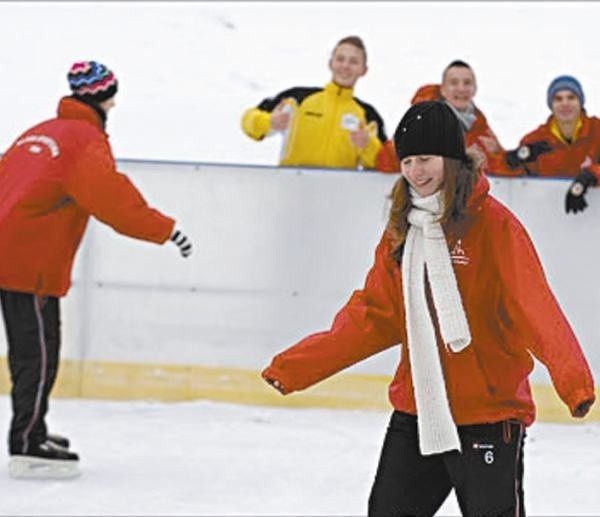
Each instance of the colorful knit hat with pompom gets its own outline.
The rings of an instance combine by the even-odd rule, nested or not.
[[[114,74],[104,65],[95,61],[84,61],[74,63],[71,67],[67,76],[70,88],[74,94],[83,100],[96,103],[104,102],[114,96],[117,92],[118,83]]]

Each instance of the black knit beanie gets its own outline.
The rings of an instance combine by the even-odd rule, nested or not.
[[[405,113],[394,134],[394,142],[395,150],[399,160],[407,156],[422,155],[432,155],[458,159],[463,161],[467,159],[465,151],[465,142],[462,128],[458,119],[450,107],[440,101],[426,101],[415,104]]]

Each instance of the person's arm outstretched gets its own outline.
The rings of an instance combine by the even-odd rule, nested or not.
[[[337,314],[330,330],[310,335],[295,345],[275,356],[270,366],[262,372],[263,378],[284,394],[304,389],[364,359],[399,343],[404,323],[400,297],[402,286],[395,279],[393,270],[397,268],[393,259],[390,255],[391,248],[389,239],[385,234],[376,250],[375,262],[367,276],[364,288],[353,293],[349,301]]]
[[[141,194],[127,176],[116,171],[114,161],[107,143],[103,140],[97,139],[91,143],[83,150],[77,163],[66,179],[66,189],[76,202],[99,220],[113,228],[117,232],[130,237],[161,244],[165,242],[174,234],[175,220],[150,207]]]

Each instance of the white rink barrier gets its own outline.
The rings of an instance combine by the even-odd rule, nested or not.
[[[261,370],[274,354],[308,334],[328,328],[337,310],[347,301],[353,290],[362,286],[390,208],[387,196],[398,176],[369,172],[190,163],[119,160],[119,169],[130,177],[152,205],[177,219],[177,226],[192,239],[194,249],[191,258],[183,259],[172,243],[160,246],[122,237],[96,221],[91,222],[76,261],[73,287],[62,303],[63,335],[63,358],[81,371],[86,363],[177,365]],[[490,178],[493,193],[519,216],[534,241],[554,291],[583,346],[596,377],[600,379],[600,274],[600,189],[588,192],[589,209],[585,213],[565,215],[564,195],[569,183],[565,180]],[[347,370],[359,374],[392,375],[400,353],[396,347]],[[550,383],[544,369],[536,368],[533,379],[542,384]],[[4,332],[0,336],[0,356],[7,355]]]

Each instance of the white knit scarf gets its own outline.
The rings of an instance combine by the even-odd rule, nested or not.
[[[402,263],[403,288],[408,345],[418,417],[419,439],[421,454],[428,455],[456,449],[461,450],[457,429],[450,410],[433,322],[427,304],[425,286],[425,266],[443,342],[454,352],[459,352],[470,344],[471,336],[452,265],[444,232],[438,220],[443,210],[443,201],[441,192],[422,198],[411,187],[412,203],[413,207],[408,216],[409,228],[405,242]]]

